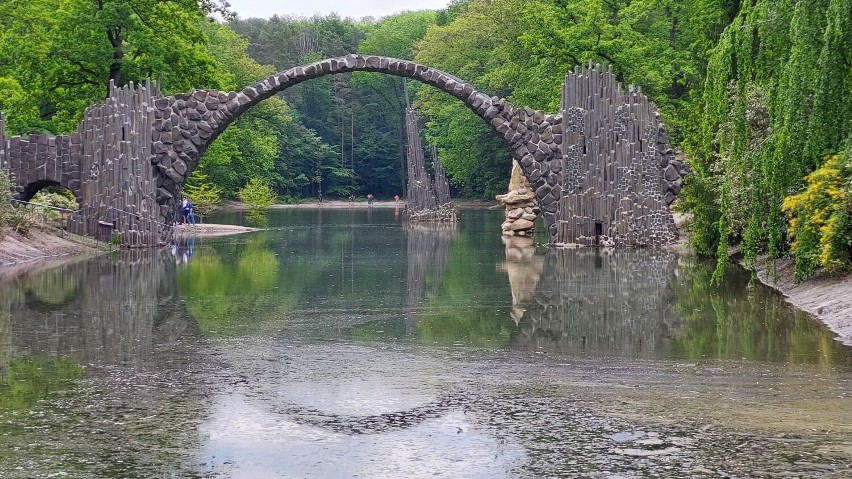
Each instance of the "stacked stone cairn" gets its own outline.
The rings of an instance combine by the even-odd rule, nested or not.
[[[408,143],[407,153],[408,169],[407,202],[405,217],[409,222],[432,223],[455,223],[458,219],[458,210],[451,201],[448,182],[435,149],[432,149],[432,157],[435,173],[434,183],[425,168],[425,160],[419,132],[418,119],[416,112],[409,107],[406,111],[406,128]]]
[[[508,194],[499,195],[495,198],[505,205],[505,212],[506,218],[501,227],[503,236],[533,236],[535,231],[535,223],[541,211],[534,193],[529,187],[529,183],[522,173],[520,165],[514,159]]]

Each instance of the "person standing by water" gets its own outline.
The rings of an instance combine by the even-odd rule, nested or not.
[[[181,220],[181,224],[189,223],[190,224],[195,225],[194,208],[192,204],[188,199],[189,198],[184,197],[182,201],[180,206]]]
[[[372,194],[368,194],[366,198],[367,198],[368,205],[372,205],[373,201],[374,198]]]

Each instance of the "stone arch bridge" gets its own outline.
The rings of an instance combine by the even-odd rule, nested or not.
[[[164,97],[149,83],[112,89],[106,103],[89,107],[75,134],[53,137],[34,135],[5,139],[0,116],[0,166],[12,171],[17,196],[25,200],[41,187],[55,183],[70,188],[81,203],[81,214],[73,229],[93,235],[99,222],[114,223],[124,245],[154,245],[169,239],[181,188],[210,144],[241,114],[258,103],[294,85],[320,76],[356,71],[379,72],[421,81],[459,99],[506,141],[514,159],[518,161],[538,201],[551,243],[598,241],[605,232],[615,237],[617,216],[627,210],[602,207],[628,199],[636,206],[629,212],[632,222],[621,226],[624,245],[663,243],[673,239],[674,231],[668,206],[680,188],[683,166],[672,157],[661,125],[655,121],[638,121],[644,118],[656,119],[656,109],[636,91],[613,99],[613,92],[621,93],[609,70],[576,70],[573,75],[588,78],[572,93],[566,80],[562,111],[554,114],[509,104],[505,99],[490,96],[448,73],[409,61],[385,57],[351,54],[281,71],[240,91],[201,90]],[[594,188],[588,202],[572,200],[569,195],[584,195],[585,182],[581,176],[602,177],[611,169],[608,183],[626,195],[607,195],[605,188]],[[603,146],[599,155],[612,158],[588,158],[591,140]],[[639,154],[627,155],[620,166],[612,161],[618,148]],[[606,162],[604,170],[584,163]],[[614,120],[617,127],[601,133]],[[599,105],[603,114],[592,114]]]

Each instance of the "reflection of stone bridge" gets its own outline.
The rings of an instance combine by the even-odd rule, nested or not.
[[[682,165],[673,158],[654,106],[635,90],[625,95],[609,70],[576,71],[565,80],[562,111],[556,114],[513,106],[501,98],[488,96],[471,85],[447,73],[409,61],[353,54],[285,70],[238,92],[199,90],[163,98],[150,84],[111,89],[107,103],[89,108],[77,131],[69,136],[49,137],[42,135],[5,139],[0,119],[0,167],[9,168],[15,177],[17,194],[25,200],[41,187],[58,184],[69,187],[81,202],[82,215],[72,228],[81,233],[94,234],[99,222],[115,222],[124,245],[158,244],[169,234],[181,188],[207,148],[238,116],[261,101],[303,81],[327,75],[358,71],[378,72],[414,79],[435,87],[459,99],[506,141],[514,158],[518,160],[538,199],[551,243],[565,242],[592,243],[609,236],[619,245],[663,243],[672,239],[675,230],[667,207],[681,187]]]
[[[0,309],[8,312],[0,318],[0,331],[7,331],[5,344],[0,344],[0,351],[15,357],[68,357],[80,364],[140,364],[153,358],[155,346],[174,342],[181,334],[197,332],[197,324],[188,317],[176,293],[174,261],[165,251],[150,252],[138,251],[124,252],[118,261],[108,256],[58,267],[45,272],[25,275],[8,284],[0,285]],[[4,354],[0,354],[1,369]]]
[[[526,264],[539,283],[528,280],[530,289],[512,293],[520,298],[516,305],[514,318],[518,326],[511,339],[514,345],[602,354],[611,353],[636,357],[657,355],[669,340],[673,339],[679,319],[673,311],[674,293],[672,286],[678,264],[677,255],[670,251],[645,249],[604,253],[586,249],[555,249],[547,253],[542,271],[538,256],[530,257],[527,263],[515,264],[521,271]]]

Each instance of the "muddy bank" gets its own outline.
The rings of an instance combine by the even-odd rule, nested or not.
[[[51,231],[34,228],[25,236],[20,234],[9,228],[3,228],[0,243],[0,280],[9,279],[35,269],[46,269],[77,258],[96,255],[104,251],[103,247],[99,250],[95,241],[91,239],[66,233],[60,236]]]
[[[852,346],[852,275],[837,275],[819,274],[800,283],[793,283],[794,264],[792,258],[783,258],[775,262],[774,267],[763,258],[759,258],[755,267],[759,281],[782,293],[790,304],[810,314],[819,320],[838,336],[842,343]]]

